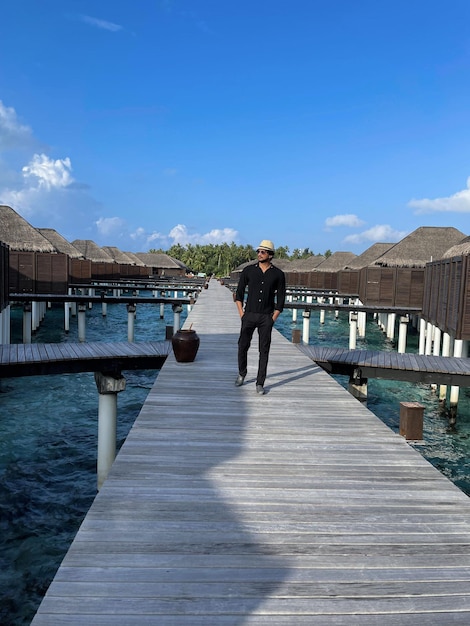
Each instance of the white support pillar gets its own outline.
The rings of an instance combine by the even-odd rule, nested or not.
[[[64,305],[64,329],[65,333],[68,333],[70,329],[70,302],[65,302]]]
[[[102,317],[106,317],[107,315],[107,302],[103,301],[102,304]]]
[[[440,328],[438,326],[434,326],[433,333],[433,345],[432,352],[433,356],[439,356],[441,349],[441,337],[442,333]],[[432,391],[436,394],[438,386],[434,382],[431,386]]]
[[[365,311],[359,311],[358,314],[358,333],[359,337],[364,338],[366,335],[366,329],[367,315]]]
[[[160,303],[160,319],[164,319],[164,307],[165,307],[164,303]]]
[[[174,316],[173,331],[173,333],[176,333],[181,327],[181,323],[180,318],[183,308],[181,305],[177,304],[173,304],[172,307],[173,312]]]
[[[406,352],[407,329],[409,320],[409,315],[404,315],[400,316],[399,325],[398,351],[398,353],[403,354]]]
[[[433,328],[433,326],[431,322],[427,322],[426,327],[426,332],[425,351],[425,355],[431,355],[432,351]]]
[[[426,331],[426,321],[422,318],[420,318],[419,323],[419,343],[418,354],[420,355],[424,355],[425,353]]]
[[[115,378],[111,376],[97,372],[95,372],[95,380],[99,395],[98,418],[98,439],[97,462],[97,488],[100,489],[105,480],[114,461],[116,454],[117,409],[117,394],[125,389],[126,382],[124,377]]]
[[[303,343],[308,345],[309,341],[310,320],[310,316],[311,316],[310,310],[307,309],[303,311],[302,315],[303,319],[302,338]]]
[[[349,345],[349,349],[356,349],[357,333],[357,312],[350,312]]]
[[[396,314],[391,312],[388,316],[387,325],[387,337],[389,340],[393,340],[395,335],[395,330]]]
[[[135,320],[136,304],[127,304],[128,320],[128,342],[135,342]]]
[[[31,305],[31,326],[32,332],[36,331],[39,325],[39,320],[38,303],[32,300]]]
[[[95,289],[92,287],[91,286],[88,290],[88,295],[90,296],[94,296],[95,294]],[[91,309],[92,309],[93,305],[93,302],[90,301],[88,304],[88,308]]]
[[[292,311],[292,320],[295,324],[297,320],[297,314],[298,310],[295,308],[293,308]]]
[[[84,303],[79,303],[77,309],[78,307],[78,338],[79,342],[86,342],[86,311],[87,305]]]
[[[457,408],[458,404],[459,392],[459,387],[453,385],[450,389],[450,419],[449,417],[450,424],[455,424],[456,420]],[[462,358],[463,344],[463,340],[459,339],[460,340],[454,339],[454,347],[453,356],[458,358]]]
[[[442,338],[442,356],[446,357],[450,356],[452,339],[449,333],[444,332]],[[447,385],[439,385],[439,404],[443,407],[445,407],[447,396]]]
[[[23,307],[23,344],[30,344],[32,335],[32,310],[31,303],[25,303]]]
[[[11,305],[9,305],[2,311],[3,327],[3,335],[2,344],[11,344]]]
[[[325,322],[325,309],[321,309],[320,312],[320,324],[322,324],[322,326]]]

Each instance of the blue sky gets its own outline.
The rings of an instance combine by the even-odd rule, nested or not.
[[[0,52],[0,203],[11,206],[34,226],[54,228],[70,241],[82,238],[136,252],[178,244],[232,242],[256,246],[262,238],[272,239],[275,244],[317,252],[347,250],[359,254],[375,242],[396,242],[419,226],[453,226],[470,235],[470,0],[71,0],[20,0],[2,5]]]

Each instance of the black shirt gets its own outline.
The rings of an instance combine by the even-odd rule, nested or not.
[[[259,262],[255,264],[246,266],[242,271],[239,281],[236,293],[236,300],[244,303],[244,296],[246,287],[248,286],[248,295],[245,310],[247,312],[271,314],[276,310],[282,311],[284,307],[286,287],[285,286],[285,275],[283,271],[273,265],[264,272],[259,268]]]

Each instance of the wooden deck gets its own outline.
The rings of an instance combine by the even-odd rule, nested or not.
[[[255,394],[256,346],[250,351],[249,372],[244,387],[234,387],[239,319],[230,291],[212,280],[209,289],[201,294],[187,321],[198,333],[202,341],[195,363],[178,364],[170,353],[103,486],[86,517],[34,619],[33,626],[101,625],[138,626],[316,625],[379,626],[470,624],[470,499],[284,337],[275,330],[265,396]]]
[[[304,345],[298,344],[299,349],[327,371],[334,374],[352,375],[359,368],[361,378],[381,378],[411,382],[432,383],[465,387],[470,386],[470,358],[447,357],[430,355],[419,355],[410,353],[400,354],[394,351],[388,352],[325,347],[313,345]]]
[[[69,343],[0,344],[0,377],[5,378],[9,377],[84,372],[88,371],[119,372],[123,370],[144,369],[160,369],[172,348],[170,341],[157,341],[155,342],[95,342]]]

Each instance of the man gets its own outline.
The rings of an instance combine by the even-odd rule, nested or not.
[[[266,377],[272,330],[274,323],[284,308],[285,298],[285,274],[271,263],[275,252],[274,244],[268,240],[262,240],[257,249],[258,263],[246,266],[242,271],[237,288],[235,301],[241,318],[241,329],[238,344],[238,368],[239,374],[235,382],[236,387],[242,385],[247,373],[247,356],[254,330],[258,329],[259,343],[259,361],[256,382],[256,392],[261,395],[265,393],[264,386]],[[248,286],[248,293],[246,305],[244,309],[245,290]]]

